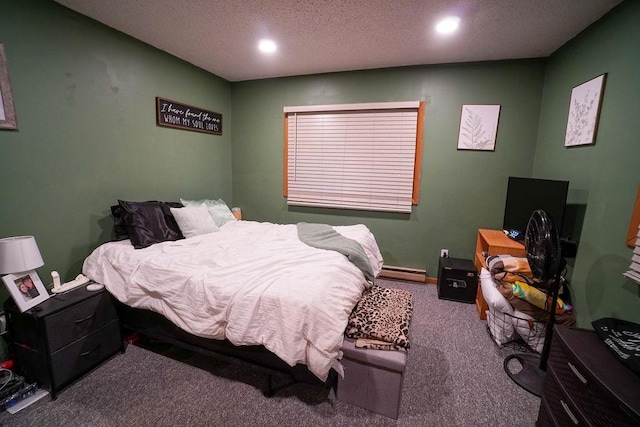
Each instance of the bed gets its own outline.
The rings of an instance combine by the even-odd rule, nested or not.
[[[297,380],[326,383],[332,371],[340,371],[341,346],[350,313],[371,281],[381,270],[383,260],[374,237],[365,225],[325,227],[324,232],[334,233],[334,237],[358,243],[370,267],[368,272],[343,253],[311,246],[299,239],[302,224],[276,224],[264,222],[226,220],[221,225],[218,217],[214,231],[166,237],[168,224],[198,207],[201,216],[206,203],[183,207],[179,204],[158,203],[161,209],[143,218],[145,241],[141,245],[135,230],[140,228],[140,217],[124,214],[122,218],[129,237],[103,244],[94,250],[84,261],[83,274],[106,287],[117,302],[122,324],[127,328],[167,342],[251,363],[271,371],[285,372]],[[152,243],[148,242],[150,222],[165,222],[158,227],[165,236]],[[189,228],[181,221],[176,229],[180,235]],[[129,207],[126,202],[120,202],[119,207]],[[121,225],[115,213],[116,228]]]

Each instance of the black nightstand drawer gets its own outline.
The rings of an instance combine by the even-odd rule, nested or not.
[[[54,387],[59,388],[71,380],[79,376],[97,365],[120,350],[122,346],[120,339],[118,321],[114,320],[112,322],[92,333],[83,339],[73,343],[51,355],[51,362],[56,368],[52,373]]]
[[[101,292],[100,294],[86,300],[81,304],[74,305],[67,309],[58,312],[46,318],[44,324],[49,344],[49,351],[53,353],[59,349],[88,334],[96,330],[117,318],[116,310],[111,302],[107,293]]]
[[[547,404],[544,398],[541,402],[539,411],[538,418],[535,425],[537,427],[564,427],[557,424],[552,416],[551,409],[549,409]]]
[[[53,296],[33,309],[21,313],[11,297],[6,300],[4,306],[7,317],[8,335],[11,339],[11,348],[15,358],[17,371],[22,375],[35,379],[43,386],[49,386],[51,398],[55,399],[59,390],[119,351],[123,350],[118,317],[109,293],[105,290],[90,291],[83,287],[71,291]]]
[[[588,369],[584,367],[580,361],[573,358],[569,350],[559,340],[555,340],[552,344],[549,361],[549,365],[557,381],[566,392],[570,394],[575,405],[579,407],[584,417],[597,425],[618,426],[626,426],[634,424],[633,420],[623,412],[613,397],[609,396],[597,380],[593,378]]]
[[[640,426],[640,378],[620,362],[594,331],[554,324],[553,335],[537,425],[541,427],[552,424],[563,426],[581,425],[592,426]]]
[[[587,425],[578,410],[574,405],[571,399],[564,394],[558,383],[558,380],[552,368],[547,370],[544,386],[544,395],[543,400],[546,404],[554,416],[556,422],[561,426],[574,426]]]

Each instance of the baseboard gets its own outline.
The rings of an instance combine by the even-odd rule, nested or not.
[[[384,265],[380,273],[379,277],[383,278],[387,278],[411,281],[422,283],[427,283],[426,270],[394,266]]]

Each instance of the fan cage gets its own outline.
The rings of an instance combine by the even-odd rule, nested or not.
[[[546,322],[542,322],[505,313],[490,307],[491,316],[487,315],[487,322],[486,329],[492,341],[499,348],[511,348],[520,352],[541,353],[536,349],[542,347],[545,339]],[[492,331],[496,331],[496,335],[507,336],[512,328],[515,328],[515,333],[513,339],[507,342],[501,344]],[[522,334],[518,331],[525,330],[529,331],[525,334]]]
[[[530,267],[534,277],[538,279],[542,282],[546,282],[554,277],[557,272],[561,267],[560,244],[557,226],[552,216],[543,210],[535,210],[531,216],[525,232],[525,246]]]

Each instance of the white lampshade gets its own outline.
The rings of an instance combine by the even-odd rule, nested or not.
[[[41,267],[44,263],[35,240],[34,236],[19,236],[0,239],[0,274],[9,274],[29,271]]]

